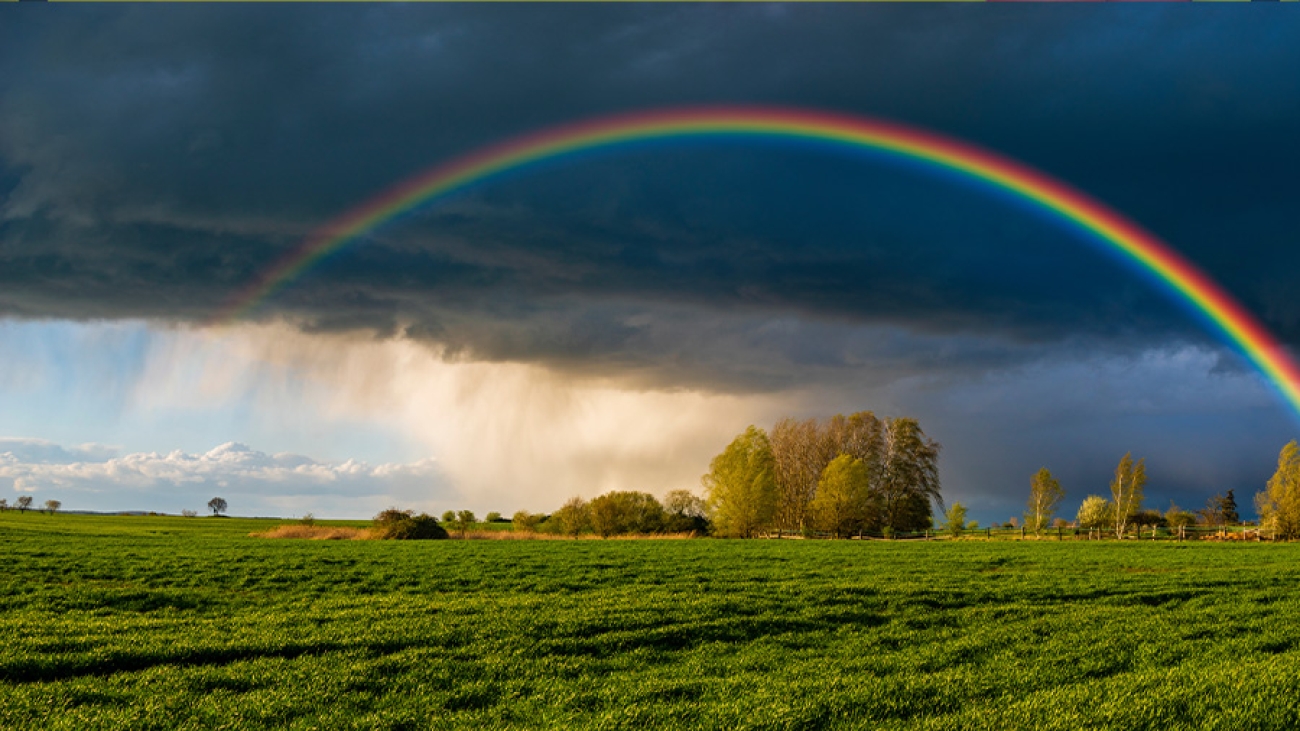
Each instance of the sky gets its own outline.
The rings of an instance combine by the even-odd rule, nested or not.
[[[1294,353],[1300,346],[1300,177],[1299,17],[1286,6],[944,5],[432,5],[75,7],[22,4],[0,10],[0,499],[25,494],[80,510],[198,510],[219,494],[238,515],[368,517],[385,508],[550,511],[569,497],[618,490],[698,489],[709,460],[748,425],[858,411],[915,418],[942,446],[942,492],[984,523],[1022,513],[1031,474],[1046,465],[1063,483],[1067,517],[1088,494],[1103,494],[1123,453],[1147,459],[1147,506],[1199,508],[1210,495],[1233,488],[1245,512],[1300,422],[1268,382],[1188,308],[1144,275],[1047,217],[980,187],[874,156],[774,141],[665,142],[567,158],[472,187],[377,228],[309,270],[234,324],[209,324],[225,302],[323,224],[395,183],[441,162],[517,135],[602,115],[698,105],[769,105],[891,120],[982,146],[1071,184],[1146,228],[1213,277]]]

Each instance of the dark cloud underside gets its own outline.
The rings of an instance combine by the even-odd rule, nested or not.
[[[745,103],[809,106],[897,119],[986,145],[1070,182],[1142,223],[1212,273],[1285,339],[1300,344],[1300,309],[1291,291],[1300,260],[1300,145],[1293,131],[1300,128],[1300,18],[1269,8],[1250,13],[1147,7],[611,6],[432,6],[76,8],[6,9],[0,33],[0,311],[20,317],[203,319],[316,226],[408,174],[501,138],[592,115],[671,105]],[[1006,342],[1000,356],[971,349],[943,360],[943,368],[1012,360],[1083,339],[1115,346],[1204,338],[1198,323],[1137,275],[1060,226],[985,191],[881,160],[790,145],[684,144],[623,150],[543,166],[479,187],[374,232],[263,305],[258,318],[288,314],[309,328],[405,331],[472,357],[543,362],[571,368],[643,370],[660,379],[775,387],[857,366],[866,358],[907,367],[937,367],[932,351],[906,353],[860,334],[870,328]]]

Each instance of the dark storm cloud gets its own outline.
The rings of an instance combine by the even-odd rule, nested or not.
[[[1213,273],[1290,342],[1300,342],[1300,310],[1289,290],[1300,259],[1300,181],[1297,20],[1281,13],[1176,12],[1160,8],[653,6],[513,7],[439,6],[76,8],[6,11],[0,47],[0,310],[21,317],[205,319],[230,295],[319,224],[409,173],[503,137],[596,114],[680,104],[752,103],[802,105],[897,119],[984,144],[1069,181],[1151,228]],[[871,363],[907,368],[980,368],[1026,357],[1080,335],[1121,348],[1155,339],[1202,339],[1200,327],[1144,280],[1050,222],[984,192],[896,165],[791,146],[686,145],[626,151],[556,164],[478,188],[376,232],[265,304],[258,316],[290,314],[310,329],[405,331],[471,357],[544,362],[577,370],[644,370],[648,378],[773,388]],[[944,356],[878,335],[890,327],[917,334],[960,334],[966,349]]]

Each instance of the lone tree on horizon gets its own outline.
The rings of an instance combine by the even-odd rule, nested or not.
[[[207,503],[207,507],[212,510],[214,517],[224,512],[228,509],[228,504],[226,500],[220,497],[214,497]]]
[[[1116,536],[1122,539],[1128,526],[1129,517],[1142,510],[1143,491],[1146,481],[1144,459],[1133,461],[1130,453],[1126,453],[1117,467],[1111,486],[1112,501],[1115,509],[1113,516]]]
[[[61,501],[51,499],[46,501],[44,504],[44,511],[52,515],[60,509],[62,504]]]
[[[15,506],[20,512],[24,512],[29,509],[34,499],[29,495],[24,495],[17,498],[15,502]]]
[[[1031,479],[1031,490],[1026,512],[1024,518],[1026,528],[1040,534],[1050,523],[1060,502],[1064,497],[1064,492],[1059,483],[1051,474],[1047,468],[1043,466]]]

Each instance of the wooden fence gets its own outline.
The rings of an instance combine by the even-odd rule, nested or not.
[[[856,540],[933,540],[937,539],[1008,540],[1044,540],[1055,541],[1078,540],[1117,540],[1115,528],[1048,528],[1038,533],[1024,528],[988,527],[962,530],[955,536],[948,530],[902,531],[863,531],[847,537]],[[1177,527],[1145,526],[1128,526],[1122,540],[1169,541],[1271,542],[1278,540],[1275,532],[1256,526],[1245,525],[1231,526],[1213,526],[1194,525]],[[771,538],[830,539],[836,537],[829,533],[810,531],[799,533],[770,534]]]

